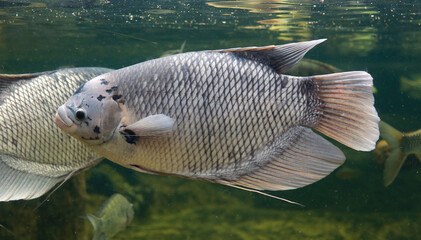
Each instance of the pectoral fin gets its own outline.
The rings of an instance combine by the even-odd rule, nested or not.
[[[158,114],[156,115],[152,115],[144,118],[134,123],[120,129],[120,133],[125,137],[127,142],[131,143],[135,143],[139,137],[159,137],[171,133],[173,128],[174,122],[172,118],[167,116],[163,114]]]

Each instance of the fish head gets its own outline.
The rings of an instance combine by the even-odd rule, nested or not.
[[[119,104],[116,100],[117,91],[111,91],[110,88],[115,90],[118,88],[101,85],[101,81],[105,81],[103,77],[101,78],[95,78],[78,88],[74,94],[67,100],[67,102],[58,108],[55,118],[56,125],[63,131],[79,140],[88,144],[89,145],[101,144],[111,139],[121,120],[121,111]]]

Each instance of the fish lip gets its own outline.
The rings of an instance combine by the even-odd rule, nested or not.
[[[64,127],[70,127],[74,124],[72,120],[67,116],[66,108],[64,106],[60,106],[55,116],[55,122],[62,130],[63,128]]]

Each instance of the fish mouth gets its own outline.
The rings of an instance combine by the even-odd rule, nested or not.
[[[69,128],[74,124],[72,120],[67,116],[67,112],[65,106],[60,106],[55,116],[55,122],[58,127],[63,130],[67,128]]]

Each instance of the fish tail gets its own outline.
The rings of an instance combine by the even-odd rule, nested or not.
[[[374,99],[372,90],[373,84],[371,75],[363,71],[355,71],[353,72],[347,72],[313,76],[311,79],[317,84],[318,94],[322,103],[319,109],[321,112],[321,117],[314,128],[327,136],[343,144],[356,150],[365,151],[370,151],[374,149],[379,136],[379,132],[378,123],[380,120],[374,107]]]
[[[403,152],[401,147],[401,143],[403,136],[403,134],[385,122],[381,121],[379,124],[380,132],[381,137],[384,138],[391,148],[392,150],[389,156],[386,160],[384,166],[383,174],[383,178],[384,186],[390,185],[395,179],[407,156],[407,154]]]
[[[86,213],[86,216],[94,229],[94,232],[98,232],[99,226],[100,218],[99,218],[96,216],[92,214],[88,213],[87,215]]]

